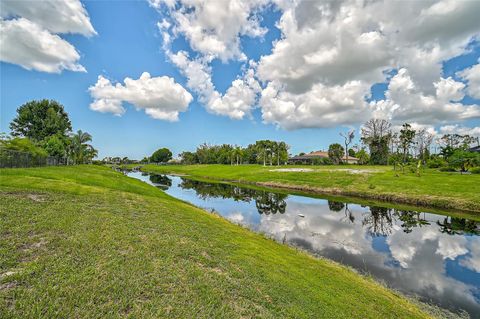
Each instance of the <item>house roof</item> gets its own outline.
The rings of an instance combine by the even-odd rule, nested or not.
[[[476,146],[471,148],[468,150],[471,152],[480,152],[480,146]]]

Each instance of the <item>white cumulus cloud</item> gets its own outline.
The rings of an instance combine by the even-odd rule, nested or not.
[[[247,0],[243,1],[229,0],[218,1],[200,0],[158,1],[160,0],[149,0],[150,4],[159,10],[164,3],[169,13],[169,17],[174,25],[173,31],[173,35],[181,34],[185,36],[192,49],[204,55],[208,55],[226,61],[232,59],[240,59],[245,60],[245,56],[242,52],[240,46],[240,35],[246,35],[252,37],[260,37],[264,35],[267,30],[261,27],[256,12],[266,5],[267,0]]]
[[[468,82],[467,86],[450,78],[442,78],[442,62],[465,52],[468,44],[474,38],[478,38],[480,27],[480,2],[442,1],[419,1],[410,3],[374,1],[364,2],[360,5],[358,1],[306,1],[279,1],[282,15],[277,25],[283,35],[274,44],[271,54],[262,56],[258,64],[258,78],[268,84],[261,98],[274,95],[275,99],[267,99],[267,103],[261,103],[264,120],[287,128],[320,127],[342,124],[349,124],[356,119],[358,124],[365,116],[380,114],[391,118],[394,122],[415,121],[421,124],[435,124],[475,118],[479,115],[478,105],[464,106],[459,101],[466,91],[474,97],[476,68],[465,72],[464,77]],[[365,107],[364,100],[370,93],[370,88],[373,84],[384,81],[384,71],[400,70],[390,83],[386,99],[369,106],[370,110]],[[345,96],[356,102],[351,103],[341,99],[326,97],[324,93],[342,91],[344,87],[350,89],[345,91]],[[346,116],[348,103],[352,116]],[[365,110],[364,116],[358,116],[359,110]],[[352,90],[352,82],[359,89]]]
[[[343,124],[354,124],[368,119],[370,113],[366,103],[362,94],[367,88],[366,84],[359,81],[351,81],[342,85],[328,86],[320,83],[316,84],[307,92],[298,94],[292,93],[282,89],[282,86],[276,82],[270,82],[262,92],[259,104],[262,110],[264,122],[269,123],[273,123],[288,130],[309,127],[331,127]]]
[[[171,121],[177,121],[180,112],[185,112],[192,99],[192,95],[172,78],[166,76],[156,77],[151,77],[149,73],[145,72],[137,79],[125,78],[123,85],[120,83],[113,85],[111,81],[100,75],[95,85],[90,87],[89,91],[94,100],[89,107],[93,110],[104,113],[112,113],[119,116],[126,112],[122,104],[125,102],[132,104],[136,109],[144,109],[146,114],[156,119]]]
[[[187,78],[187,85],[198,94],[200,102],[204,104],[206,108],[210,113],[227,116],[233,119],[240,119],[250,115],[255,103],[257,94],[261,89],[258,83],[254,77],[254,70],[250,68],[240,77],[233,81],[231,85],[223,95],[216,90],[211,78],[211,70],[207,61],[200,59],[190,59],[188,55],[185,51],[180,51],[175,54],[169,54],[171,60],[181,71]]]
[[[75,47],[58,35],[62,33],[76,33],[88,36],[95,35],[96,32],[90,22],[88,14],[79,0],[64,1],[47,0],[41,1],[13,1],[7,0],[0,2],[0,60],[6,62],[19,65],[26,69],[52,73],[59,73],[65,70],[86,72],[85,68],[78,63],[80,56]]]
[[[456,124],[452,125],[447,125],[440,127],[439,131],[442,135],[445,134],[450,134],[469,135],[475,137],[480,137],[480,126],[472,127],[467,127]]]
[[[464,105],[459,102],[464,96],[465,85],[450,78],[441,78],[433,84],[435,91],[433,94],[427,94],[420,89],[411,76],[407,69],[402,68],[398,72],[390,81],[384,100],[372,102],[370,104],[376,117],[387,118],[392,120],[397,123],[410,122],[415,122],[418,124],[428,124],[445,123],[453,121],[458,121],[480,117],[480,106],[476,105]]]
[[[31,1],[3,0],[0,5],[0,10],[2,18],[12,16],[19,16],[29,20],[34,23],[37,24],[54,33],[75,33],[87,36],[95,35],[96,33],[91,23],[87,12],[80,1],[75,0],[61,1],[53,0]]]
[[[468,94],[472,97],[478,99],[480,99],[480,64],[477,64],[459,73],[460,76],[467,81],[468,85]]]

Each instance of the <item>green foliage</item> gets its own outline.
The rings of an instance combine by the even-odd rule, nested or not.
[[[416,131],[412,129],[410,124],[406,123],[404,123],[401,130],[400,129],[400,134],[399,139],[400,145],[403,151],[403,162],[406,163],[409,155],[409,150],[411,146],[413,143],[415,137]]]
[[[448,160],[450,163],[450,157],[454,155],[458,151],[467,151],[470,146],[476,139],[469,135],[451,134],[446,134],[442,136],[441,140],[444,145],[441,149],[440,152],[444,159]],[[454,159],[457,161],[459,158]],[[458,157],[458,154],[455,156]]]
[[[381,119],[371,119],[364,124],[362,128],[362,134],[361,138],[362,142],[369,146],[370,154],[370,164],[383,165],[387,164],[389,151],[389,144],[392,137],[391,128],[391,123],[385,120]]]
[[[480,167],[473,167],[475,168],[471,168],[470,171],[472,174],[480,174]]]
[[[332,165],[335,163],[329,158],[314,158],[313,161],[313,165]]]
[[[0,140],[0,148],[7,150],[20,152],[27,153],[34,157],[45,157],[49,154],[42,148],[36,145],[33,141],[28,138],[22,138],[16,137],[16,138]]]
[[[348,155],[351,157],[356,157],[356,154],[354,149],[350,148],[349,150],[348,148]]]
[[[476,166],[476,164],[479,160],[479,156],[477,153],[471,152],[470,152],[460,149],[455,150],[452,155],[448,158],[448,162],[451,167],[455,168],[460,169],[461,172],[466,172],[470,168],[474,166]]]
[[[438,157],[431,159],[427,161],[427,167],[430,168],[439,168],[447,165],[447,162],[443,159],[439,157]]]
[[[183,152],[179,155],[182,163],[187,165],[191,165],[199,163],[198,158],[196,153],[185,151],[187,152]]]
[[[48,137],[43,141],[42,142],[42,146],[50,156],[59,157],[65,157],[67,153],[67,149],[71,141],[69,139],[62,136],[57,135],[53,135]]]
[[[48,100],[44,99],[39,101],[31,101],[24,104],[17,109],[17,115],[10,124],[10,128],[13,136],[21,136],[30,138],[38,142],[43,140],[53,135],[65,136],[66,137],[71,130],[71,124],[67,114],[64,110],[64,106],[53,100]]]
[[[92,137],[89,133],[78,130],[77,133],[73,134],[70,139],[69,153],[72,160],[74,164],[80,164],[88,162],[98,155],[98,151],[94,149],[92,145],[88,144],[88,142],[92,141]]]
[[[440,167],[439,170],[439,171],[444,172],[456,172],[455,168],[450,166],[442,166],[444,167]]]
[[[355,152],[355,157],[358,158],[358,164],[363,165],[368,164],[370,160],[370,156],[363,148],[356,153]]]
[[[340,144],[336,143],[329,145],[328,154],[329,158],[336,164],[337,164],[341,163],[343,155],[344,155],[344,148]]]
[[[172,159],[172,152],[167,148],[160,148],[151,155],[150,160],[151,162],[158,163],[165,163]]]
[[[289,146],[284,142],[279,142],[267,140],[261,140],[249,145],[245,148],[228,144],[216,145],[210,145],[205,143],[198,146],[195,152],[185,152],[181,153],[182,163],[187,164],[241,164],[254,163],[274,165],[278,165],[286,163],[288,159],[288,150]]]

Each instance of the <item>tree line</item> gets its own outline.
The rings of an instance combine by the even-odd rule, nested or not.
[[[404,123],[399,132],[392,131],[392,125],[389,121],[382,119],[371,119],[362,126],[361,131],[361,142],[368,147],[370,159],[369,164],[384,165],[388,164],[404,166],[413,163],[427,165],[432,168],[436,168],[443,167],[445,171],[458,169],[463,172],[467,171],[472,167],[480,166],[480,157],[478,153],[469,151],[470,147],[476,142],[478,146],[478,139],[469,135],[453,134],[446,134],[435,140],[435,136],[431,133],[424,129],[415,130],[410,123]],[[439,151],[432,153],[431,148],[433,142],[439,145]]]
[[[288,155],[289,145],[282,141],[260,140],[245,147],[227,144],[217,145],[210,145],[206,143],[199,145],[195,152],[182,152],[180,155],[181,162],[185,164],[228,164],[232,165],[249,164],[276,165],[283,165],[287,162],[289,154]]]
[[[98,152],[90,143],[93,137],[88,133],[81,130],[73,133],[71,122],[67,113],[62,105],[56,101],[44,99],[39,101],[34,100],[21,105],[17,110],[16,116],[10,124],[11,135],[1,134],[0,139],[0,150],[7,152],[2,152],[1,159],[9,154],[28,154],[31,160],[48,157],[52,157],[58,159],[65,164],[76,164],[89,163],[97,156]]]
[[[189,165],[196,164],[226,164],[230,165],[251,164],[276,165],[283,165],[287,162],[289,155],[288,151],[290,147],[283,141],[260,140],[245,147],[230,144],[212,145],[205,143],[198,146],[195,151],[185,151],[179,154],[180,163]],[[166,148],[162,148],[155,151],[151,156],[143,158],[139,163],[166,163],[172,159],[172,152]],[[122,159],[118,158],[113,158],[123,164],[133,162],[127,158]]]

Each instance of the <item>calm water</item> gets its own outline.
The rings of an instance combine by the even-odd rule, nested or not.
[[[148,175],[132,171],[128,175],[159,187],[172,196],[189,202],[210,211],[214,211],[233,222],[244,225],[253,230],[264,233],[276,240],[300,247],[314,254],[324,256],[372,275],[388,285],[405,293],[417,295],[423,300],[454,311],[465,310],[473,317],[480,319],[480,223],[471,220],[415,211],[407,211],[375,206],[367,207],[356,204],[340,202],[322,199],[260,191],[225,184],[200,182],[181,177],[160,175]]]

